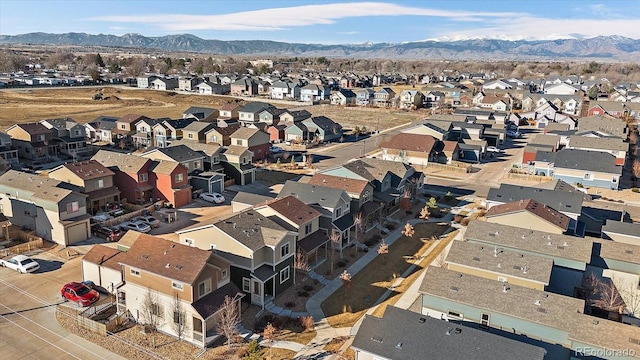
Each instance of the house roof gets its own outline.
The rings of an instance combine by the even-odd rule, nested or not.
[[[638,335],[638,328],[635,326],[585,315],[576,314],[574,319],[571,323],[572,327],[569,333],[569,339],[585,344],[592,345],[605,349],[626,349],[635,351],[636,357],[640,352],[640,335]]]
[[[154,148],[142,154],[144,156],[153,152],[159,152],[167,156],[177,162],[181,162],[195,160],[203,159],[205,156],[201,153],[192,149],[185,145],[178,145],[164,148]]]
[[[223,286],[213,291],[204,297],[199,299],[192,304],[193,307],[202,318],[206,319],[213,315],[219,311],[226,297],[233,299],[241,292],[233,282],[229,282]]]
[[[318,230],[310,234],[299,240],[298,239],[297,246],[299,247],[307,253],[312,251],[327,243],[329,239],[326,233],[322,230]]]
[[[584,309],[584,300],[505,283],[435,267],[429,267],[425,272],[425,277],[419,289],[421,293],[455,302],[463,306],[468,306],[524,320],[529,322],[567,331],[572,331],[573,321],[578,313],[582,313]]]
[[[279,214],[299,226],[304,224],[321,215],[320,212],[307,205],[294,196],[290,195],[270,201],[265,205],[271,208]]]
[[[621,175],[622,171],[622,166],[617,166],[615,160],[615,156],[607,152],[591,151],[565,148],[555,153],[555,159],[554,164],[555,168],[560,168],[599,172],[612,174]]]
[[[319,128],[328,133],[338,133],[342,130],[342,126],[329,118],[325,116],[316,116],[309,119],[310,120],[305,120],[305,125],[311,128],[312,124]]]
[[[266,246],[274,247],[287,235],[288,231],[272,220],[262,215],[253,209],[249,209],[217,222],[213,225],[215,226],[243,245],[254,251]]]
[[[548,257],[555,257],[573,260],[584,264],[589,263],[591,258],[592,242],[585,239],[572,236],[555,234],[534,230],[476,220],[472,220],[468,226],[464,238],[468,241],[515,249]]]
[[[555,135],[540,134],[536,134],[529,144],[534,145],[538,145],[557,146],[560,140],[560,137]]]
[[[28,193],[21,192],[20,197],[23,198],[27,197],[36,200],[40,199],[45,201],[57,203],[72,193],[87,196],[78,192],[82,189],[58,180],[37,175],[30,174],[14,170],[10,170],[0,176],[0,185],[8,187],[12,189],[19,189]]]
[[[563,213],[567,213],[580,214],[583,201],[583,193],[579,192],[572,192],[556,190],[552,190],[508,184],[501,184],[499,189],[491,188],[487,195],[487,200],[502,203],[512,202],[517,200],[532,199],[537,201]]]
[[[448,360],[452,358],[465,359],[488,360],[512,359],[516,353],[519,359],[540,360],[544,358],[546,351],[542,348],[460,324],[454,324],[393,306],[387,306],[382,318],[366,314],[352,343],[353,347],[386,359],[395,359],[418,360],[428,359],[433,360]]]
[[[365,180],[360,180],[351,178],[327,175],[320,173],[316,173],[309,179],[308,184],[325,186],[333,188],[345,190],[348,193],[361,194],[366,188],[369,182]]]
[[[361,158],[343,165],[347,169],[365,178],[370,181],[375,180],[382,181],[388,172],[390,172],[403,180],[408,172],[412,167],[410,165],[400,162],[370,158]]]
[[[240,109],[239,108],[239,112],[252,113],[257,114],[266,109],[274,107],[274,105],[268,103],[262,102],[250,102],[246,104]]]
[[[206,118],[210,116],[216,112],[217,110],[214,108],[192,106],[183,112],[183,115],[191,115],[195,116],[199,119],[201,120]]]
[[[47,127],[40,123],[25,123],[21,124],[17,124],[12,126],[7,129],[8,130],[14,127],[18,127],[20,128],[29,134],[32,135],[47,134],[52,132],[51,129],[47,128]]]
[[[84,255],[83,260],[91,263],[107,267],[112,269],[119,270],[121,269],[121,265],[119,263],[123,253],[122,251],[99,244],[96,244]]]
[[[532,199],[523,199],[521,200],[493,206],[489,209],[485,215],[487,218],[525,211],[530,213],[560,228],[565,232],[568,228],[571,218],[550,207]]]
[[[634,236],[640,238],[640,223],[630,223],[618,221],[607,219],[605,224],[602,228],[602,233],[613,233],[623,235]]]
[[[250,193],[244,191],[240,191],[233,197],[232,202],[235,202],[243,204],[247,204],[252,206],[264,203],[270,200],[273,200],[273,197],[264,195]]]
[[[104,150],[99,150],[92,158],[92,160],[96,160],[104,166],[110,168],[115,167],[124,172],[137,173],[151,160],[149,159],[134,155]]]
[[[248,140],[249,139],[261,130],[257,129],[258,128],[245,127],[241,127],[232,133],[230,137],[232,138],[243,139]]]
[[[340,199],[350,202],[350,199],[348,195],[344,190],[318,185],[309,184],[287,180],[277,198],[287,197],[285,196],[293,195],[305,204],[310,205],[317,204],[323,207],[334,209],[338,206]]]
[[[553,266],[553,260],[545,257],[526,254],[511,250],[497,249],[492,246],[483,245],[462,241],[454,241],[446,258],[446,262],[461,265],[467,267],[480,269],[494,273],[499,273],[519,278],[538,282],[548,285],[550,279]]]
[[[432,136],[428,135],[405,133],[400,133],[393,136],[381,145],[382,148],[405,150],[430,153],[438,140]]]
[[[99,178],[107,176],[112,176],[116,174],[110,170],[99,162],[95,160],[87,160],[78,162],[64,164],[63,166],[75,174],[80,178],[84,180],[87,180]]]
[[[193,284],[211,256],[211,252],[194,247],[187,246],[157,237],[145,234],[138,233],[138,237],[128,250],[120,257],[120,263],[132,267],[171,279],[183,282],[187,284]]]
[[[204,132],[215,126],[215,124],[206,122],[198,121],[194,121],[183,128],[183,131]]]
[[[183,129],[193,122],[197,121],[196,119],[192,118],[187,118],[185,119],[174,119],[166,120],[163,122],[165,126],[169,126],[176,130],[181,129]]]
[[[571,136],[569,139],[569,147],[574,148],[582,148],[617,151],[627,152],[629,145],[624,142],[622,138],[613,137],[605,138],[599,138],[580,136]]]
[[[627,243],[608,240],[598,239],[593,241],[600,244],[600,256],[604,259],[610,259],[640,265],[640,245],[636,245]]]
[[[227,150],[223,149],[223,153],[226,155],[231,155],[240,156],[246,152],[247,150],[248,152],[248,147],[237,145],[231,145],[225,148]]]
[[[337,92],[341,94],[346,98],[352,98],[356,97],[356,94],[350,89],[341,89]]]
[[[171,175],[176,168],[180,166],[181,166],[180,163],[173,161],[159,160],[161,161],[154,162],[154,164],[149,168],[152,172],[160,174]]]
[[[50,127],[59,130],[67,130],[76,125],[78,125],[77,121],[71,118],[65,117],[66,118],[45,119],[40,121],[40,123],[46,123],[52,126]]]
[[[215,126],[205,132],[205,134],[209,134],[210,132],[215,131],[219,133],[220,135],[225,136],[230,136],[241,127],[240,126],[239,124],[231,124],[225,127]]]
[[[135,122],[141,119],[149,119],[148,117],[140,115],[134,114],[129,114],[119,118],[117,121],[120,122],[128,123],[130,124]]]
[[[623,120],[607,115],[594,115],[596,116],[583,117],[578,120],[578,128],[580,132],[591,131],[596,131],[623,138],[626,138],[625,131],[627,124]]]
[[[200,152],[207,156],[212,156],[218,153],[220,153],[223,148],[217,143],[201,143],[196,141],[190,140],[180,139],[182,140],[173,140],[169,147],[176,146],[186,146],[192,150],[196,152]]]
[[[234,102],[230,102],[230,103],[225,104],[220,107],[220,110],[230,111],[237,110],[243,106],[239,104]]]

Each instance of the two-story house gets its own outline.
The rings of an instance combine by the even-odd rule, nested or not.
[[[197,120],[193,118],[185,118],[183,119],[168,119],[161,122],[162,128],[164,130],[164,134],[160,134],[160,128],[154,130],[155,139],[156,146],[161,147],[160,145],[168,146],[172,141],[182,139],[183,135],[183,129]]]
[[[135,127],[138,122],[144,119],[151,119],[145,116],[133,114],[123,116],[116,121],[116,129],[112,131],[112,142],[119,145],[121,144],[125,146],[131,145],[133,141],[131,136],[135,133],[136,127]]]
[[[229,84],[223,85],[225,84],[219,84],[207,81],[205,81],[200,83],[195,86],[195,91],[200,94],[209,95],[224,95],[229,94],[231,90],[231,86]]]
[[[112,131],[115,130],[117,125],[116,122],[118,118],[109,116],[99,116],[99,117],[86,124],[85,125],[85,131],[87,138],[88,142],[102,142],[108,144],[113,144],[113,140]]]
[[[159,161],[162,160],[176,162],[182,164],[190,174],[196,171],[204,171],[204,161],[205,157],[201,152],[194,151],[185,145],[179,145],[177,146],[172,146],[164,148],[152,148],[139,156]]]
[[[307,102],[312,102],[324,100],[329,100],[330,92],[329,88],[322,85],[314,84],[311,83],[301,88],[300,95],[300,100]]]
[[[399,133],[390,138],[381,145],[382,151],[382,159],[386,160],[404,162],[425,168],[431,160],[435,162],[438,156],[444,149],[444,142],[437,139],[429,135],[406,133]]]
[[[211,123],[202,121],[195,121],[182,129],[182,139],[191,142],[195,142],[206,143],[206,132],[212,129],[216,126],[215,123]],[[178,140],[171,142],[174,143]]]
[[[178,231],[179,243],[209,250],[231,262],[231,281],[237,285],[245,294],[250,294],[251,303],[263,307],[270,299],[279,295],[294,283],[295,272],[293,267],[294,263],[296,243],[296,232],[287,230],[269,218],[252,209],[250,209],[219,221],[203,222]]]
[[[258,84],[255,80],[248,78],[241,78],[231,83],[230,88],[231,95],[242,96],[252,96],[258,94]]]
[[[585,136],[578,136],[574,135],[569,137],[568,142],[568,148],[591,151],[603,152],[607,152],[615,156],[615,164],[619,166],[624,166],[629,146],[622,138],[614,137],[606,137],[600,138]]]
[[[85,127],[74,120],[70,118],[60,118],[56,119],[51,119],[41,120],[40,123],[51,130],[53,140],[57,142],[59,147],[59,153],[75,159],[81,158],[88,155],[92,152],[91,148],[87,145]]]
[[[396,95],[392,89],[388,87],[384,87],[374,93],[373,104],[378,107],[387,107],[391,106],[391,101]]]
[[[129,311],[138,322],[144,324],[151,321],[145,317],[150,313],[158,319],[158,330],[204,348],[220,336],[215,329],[219,319],[219,310],[226,297],[234,300],[239,309],[241,296],[237,287],[230,281],[231,271],[229,262],[221,257],[209,251],[187,246],[144,234],[130,232],[124,236],[135,236],[134,242],[127,251],[119,255],[117,259],[122,268],[124,284],[118,291],[118,310]]]
[[[374,89],[366,88],[365,89],[361,89],[355,92],[356,94],[356,103],[357,105],[366,106],[372,104],[375,97],[374,95],[375,93]]]
[[[342,248],[351,244],[351,234],[355,226],[353,216],[350,205],[351,199],[346,191],[339,189],[288,180],[285,184],[278,196],[279,199],[291,195],[320,212],[319,228],[323,230],[327,235],[334,233],[340,234],[342,241]]]
[[[327,259],[327,253],[328,249],[327,244],[329,240],[327,234],[323,231],[319,229],[320,212],[310,206],[305,204],[294,196],[288,196],[281,198],[267,201],[265,205],[254,206],[254,210],[276,222],[284,228],[297,233],[296,238],[296,253],[301,253],[306,263],[311,268],[315,268]]]
[[[184,119],[193,118],[199,121],[212,123],[210,122],[216,122],[216,121],[220,114],[219,110],[212,108],[194,106],[190,107],[182,113]]]
[[[199,190],[206,192],[213,192],[222,193],[224,190],[225,170],[221,163],[221,156],[224,148],[214,143],[209,143],[205,144],[186,140],[176,140],[171,146],[187,145],[190,149],[201,153],[205,155],[204,162],[204,172],[194,174],[189,177],[189,179],[194,191]]]
[[[205,143],[216,143],[223,146],[227,146],[231,145],[231,135],[241,127],[238,123],[226,126],[216,126],[205,131]]]
[[[261,102],[250,102],[241,107],[238,111],[239,121],[242,126],[247,126],[255,123],[259,121],[259,114],[263,111],[270,108],[276,108],[272,104]]]
[[[348,89],[341,89],[330,96],[330,101],[332,105],[351,105],[356,104],[356,94],[352,90]]]
[[[120,198],[130,203],[137,204],[145,204],[155,200],[154,191],[155,185],[150,177],[150,168],[154,162],[150,159],[134,155],[115,152],[104,150],[99,150],[92,158],[100,163],[114,172],[114,181],[115,185],[121,192]]]
[[[139,76],[136,78],[137,82],[137,87],[140,88],[146,89],[151,87],[151,83],[155,80],[158,79],[158,76],[152,75],[142,75],[144,76]]]
[[[309,111],[305,110],[286,110],[280,114],[280,119],[279,124],[290,125],[296,123],[301,122],[311,117],[312,115]]]
[[[255,180],[255,167],[252,162],[253,160],[253,152],[246,147],[237,145],[231,145],[222,149],[221,154],[220,153],[221,164],[224,168],[224,172],[229,179],[234,179],[236,185],[247,185],[253,183]]]
[[[309,137],[321,142],[338,141],[342,136],[343,132],[342,126],[326,116],[315,116],[301,121],[300,123],[306,126],[309,133]]]
[[[300,98],[300,94],[301,88],[299,84],[293,82],[287,81],[276,81],[271,85],[270,90],[271,97],[275,99],[296,99]]]
[[[219,120],[222,119],[222,120],[239,119],[239,111],[242,107],[239,103],[235,102],[230,102],[220,107],[219,112]]]
[[[178,80],[178,89],[182,91],[186,91],[190,92],[195,91],[195,89],[196,85],[197,85],[203,81],[203,79],[196,77],[187,76],[185,77],[180,77]]]
[[[543,173],[556,179],[562,180],[570,184],[579,184],[586,187],[596,187],[617,190],[619,186],[620,177],[622,176],[622,166],[616,165],[616,157],[610,153],[601,151],[592,151],[567,148],[555,152],[538,151],[536,154],[535,171],[539,173]]]
[[[421,108],[424,102],[424,94],[417,90],[403,90],[399,97],[399,104],[398,104],[401,109],[414,109]]]
[[[19,158],[18,151],[12,144],[12,138],[7,134],[3,132],[0,132],[0,158],[4,166],[8,166],[15,165],[19,164]]]
[[[133,144],[136,148],[146,148],[151,146],[155,143],[153,137],[154,137],[153,128],[160,121],[153,119],[144,118],[139,121],[133,126],[135,130],[131,136]]]
[[[86,208],[89,213],[94,214],[100,211],[106,211],[109,205],[120,202],[120,190],[114,184],[114,179],[115,173],[94,159],[87,161],[75,162],[62,165],[48,172],[48,177],[75,185],[81,188],[81,191],[88,196],[86,199]]]
[[[10,220],[13,225],[32,230],[41,238],[65,246],[86,240],[90,237],[90,226],[89,221],[91,216],[87,213],[86,202],[87,195],[81,193],[79,189],[71,190],[70,185],[57,180],[12,170],[9,171],[0,176],[0,190],[3,195],[0,199],[0,206],[4,215]]]
[[[18,151],[19,158],[34,160],[47,159],[51,156],[55,156],[59,150],[57,144],[52,141],[52,130],[39,123],[25,123],[10,126],[6,132],[12,139],[12,144]]]
[[[253,160],[261,160],[269,156],[270,138],[268,133],[260,130],[248,127],[241,127],[230,136],[232,145],[247,147],[253,154]]]
[[[178,86],[178,79],[174,78],[158,78],[150,82],[150,86],[152,89],[159,90],[167,91],[170,90],[174,90],[179,87]]]
[[[276,125],[279,123],[281,114],[286,111],[285,109],[273,108],[267,108],[258,114],[258,122],[260,123],[264,123],[270,125]]]
[[[150,174],[151,180],[154,184],[154,196],[158,199],[171,203],[174,207],[179,208],[191,203],[192,197],[191,186],[189,182],[189,178],[187,172],[187,168],[180,163],[168,160],[160,160],[154,162],[150,168]]]

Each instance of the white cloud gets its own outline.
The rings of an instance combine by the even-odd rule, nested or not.
[[[485,18],[505,18],[524,15],[519,13],[505,12],[473,12],[442,10],[405,6],[388,3],[374,2],[363,2],[359,3],[342,3],[298,6],[282,8],[275,8],[218,15],[196,15],[174,14],[140,15],[100,16],[88,19],[92,21],[100,21],[126,23],[141,23],[152,24],[169,31],[212,30],[248,31],[268,31],[283,30],[293,27],[333,24],[337,20],[346,18],[376,16],[409,16],[442,17],[457,21],[475,21]]]

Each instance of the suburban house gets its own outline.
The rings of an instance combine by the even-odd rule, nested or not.
[[[47,159],[51,156],[55,156],[58,151],[58,145],[52,141],[52,130],[39,123],[24,123],[10,126],[5,132],[12,138],[12,144],[18,151],[19,158],[22,158],[37,161],[35,160]]]
[[[374,186],[364,179],[359,179],[329,175],[324,173],[317,173],[308,179],[308,184],[324,186],[343,190],[347,192],[351,199],[351,209],[354,213],[360,210],[364,204],[373,200],[373,194]]]
[[[204,165],[205,155],[199,152],[193,150],[186,145],[178,145],[164,148],[153,148],[141,154],[140,156],[146,158],[159,161],[170,161],[179,163],[185,167],[190,174],[196,171],[204,171]]]
[[[12,144],[12,138],[7,134],[3,132],[0,132],[0,160],[4,166],[8,166],[15,165],[19,164],[18,150]]]
[[[242,96],[249,96],[258,95],[258,84],[255,80],[248,78],[241,78],[231,83],[230,88],[231,95]]]
[[[447,269],[467,274],[542,291],[549,287],[553,266],[553,260],[537,255],[528,254],[526,255],[516,251],[502,249],[484,245],[480,245],[465,241],[454,241],[446,257],[445,263]]]
[[[318,141],[323,142],[336,141],[341,138],[343,133],[341,125],[335,122],[329,118],[325,116],[316,116],[314,117],[308,118],[300,122],[300,123],[305,125],[310,135],[313,134],[312,138]]]
[[[254,210],[249,209],[222,220],[205,221],[178,231],[179,243],[209,251],[225,259],[231,264],[230,277],[232,282],[240,288],[242,292],[250,296],[251,303],[263,307],[275,297],[292,285],[294,281],[295,272],[293,267],[296,251],[296,232],[288,230],[269,218]]]
[[[284,130],[284,140],[299,143],[306,141],[312,140],[315,134],[314,132],[310,132],[306,125],[301,122],[297,122],[299,123],[294,123],[286,126]]]
[[[619,185],[619,181],[622,174],[622,166],[616,165],[616,157],[608,152],[581,150],[566,148],[556,152],[550,152],[538,151],[536,155],[535,168],[536,173],[562,180],[570,184],[587,187],[597,187],[617,190]]]
[[[146,89],[151,87],[152,82],[157,79],[158,79],[158,76],[152,75],[142,75],[144,76],[139,76],[136,78],[137,82],[137,87]]]
[[[233,133],[230,137],[232,145],[247,147],[253,154],[253,160],[261,160],[267,158],[269,154],[270,140],[270,135],[263,131],[248,127],[241,127]]]
[[[180,163],[168,160],[154,161],[150,168],[150,179],[154,184],[154,194],[156,198],[168,202],[177,208],[190,204],[192,199],[192,190],[187,173],[188,170]]]
[[[163,144],[162,136],[158,133],[158,141],[154,141],[154,134],[153,130],[155,125],[161,121],[153,119],[143,118],[135,124],[134,129],[135,129],[135,133],[131,135],[131,137],[133,144],[136,148],[146,148],[156,143]]]
[[[0,176],[0,190],[3,195],[0,199],[0,205],[2,212],[14,225],[35,231],[36,235],[46,240],[65,246],[86,240],[91,236],[89,220],[91,216],[87,213],[86,200],[88,196],[80,192],[80,189],[71,190],[69,185],[58,180],[30,174],[13,170],[10,170]]]
[[[612,240],[618,242],[630,244],[635,245],[640,245],[640,223],[632,223],[609,220],[606,220],[605,224],[602,228],[602,238]]]
[[[570,235],[575,233],[577,222],[572,220],[571,218],[552,208],[533,199],[521,199],[521,200],[493,206],[488,210],[485,216],[487,222],[527,228],[558,234],[569,233]]]
[[[356,104],[356,94],[352,90],[348,89],[340,89],[340,90],[330,95],[330,101],[332,105],[343,105],[343,106]]]
[[[239,119],[239,111],[242,107],[241,105],[235,102],[231,102],[222,106],[219,110],[220,114],[218,119]]]
[[[216,123],[210,123],[202,121],[195,121],[182,129],[182,139],[186,141],[193,142],[206,143],[206,132],[214,128]],[[172,145],[176,142],[181,140],[177,140],[173,142],[172,141]]]
[[[286,111],[285,109],[275,108],[267,108],[259,113],[258,118],[258,124],[263,123],[269,125],[276,125],[279,123],[281,114]]]
[[[227,84],[227,85],[220,84],[214,83],[207,81],[205,81],[200,83],[195,86],[195,90],[198,94],[209,95],[225,95],[231,93],[231,86]]]
[[[296,110],[294,111],[285,109],[285,111],[280,114],[280,120],[279,124],[289,125],[300,122],[309,118],[313,116],[309,111],[305,110]]]
[[[227,146],[231,145],[231,135],[241,127],[238,123],[233,125],[225,126],[226,127],[215,126],[205,131],[205,143],[216,143],[223,146]]]
[[[625,164],[627,152],[629,148],[629,144],[624,142],[623,138],[611,137],[598,138],[583,136],[570,136],[569,141],[568,148],[582,150],[602,152],[606,152],[615,156],[615,164],[621,166]]]
[[[112,142],[119,145],[122,144],[126,146],[132,144],[132,139],[131,135],[136,131],[135,125],[143,119],[151,119],[149,117],[133,114],[129,114],[117,119],[116,124],[116,129],[112,131]]]
[[[287,196],[279,199],[271,200],[266,201],[264,205],[259,205],[253,208],[256,211],[277,223],[287,230],[296,232],[296,253],[301,253],[307,265],[311,268],[315,268],[327,259],[327,255],[329,238],[325,232],[319,229],[320,212],[302,202],[293,196]]]
[[[495,360],[511,360],[516,353],[519,360],[545,360],[546,351],[542,348],[511,339],[480,329],[458,323],[445,321],[393,306],[387,306],[382,317],[370,315],[365,315],[351,346],[355,353],[355,360],[395,359],[412,360],[449,360],[453,356],[460,359]]]
[[[269,135],[271,143],[280,143],[284,141],[285,139],[285,130],[288,126],[284,124],[277,124],[279,125],[275,125],[269,126],[267,127],[266,131]]]
[[[59,144],[58,145],[59,153],[74,159],[78,159],[91,154],[92,150],[87,144],[86,137],[85,127],[74,120],[70,118],[59,118],[57,119],[51,119],[41,120],[40,123],[52,131],[52,139]]]
[[[151,312],[160,319],[158,327],[159,331],[182,339],[203,348],[218,338],[215,328],[219,319],[217,314],[222,304],[227,296],[236,302],[239,308],[241,296],[239,290],[230,280],[231,269],[228,261],[210,251],[199,249],[148,235],[132,232],[138,236],[129,249],[118,257],[118,262],[122,267],[124,285],[117,290],[118,310],[127,311],[140,323],[144,324],[149,321],[145,314]],[[145,302],[151,302],[152,312],[145,308]]]
[[[422,107],[424,102],[424,94],[417,90],[403,90],[399,96],[399,108],[404,109],[417,109]]]
[[[255,167],[252,162],[253,154],[247,147],[235,145],[231,145],[222,149],[220,157],[224,172],[228,177],[234,179],[236,185],[247,185],[255,182]]]
[[[120,190],[114,184],[114,179],[115,173],[95,160],[89,160],[64,164],[48,172],[47,177],[78,186],[84,194],[88,196],[86,199],[86,208],[89,213],[94,214],[99,211],[106,211],[110,204],[115,204],[120,202]]]
[[[295,83],[287,81],[276,81],[271,85],[270,90],[271,98],[278,99],[298,99],[300,96],[300,91],[301,89],[299,85]]]
[[[374,90],[369,88],[364,88],[366,89],[361,89],[356,91],[356,104],[359,105],[364,106],[372,104],[373,102],[375,92]]]
[[[152,89],[159,90],[167,91],[168,90],[173,90],[177,89],[179,85],[178,83],[178,79],[174,78],[158,78],[150,82],[150,86]]]
[[[155,199],[154,192],[155,185],[151,180],[149,174],[153,161],[150,159],[134,155],[115,152],[104,150],[99,150],[92,158],[115,173],[114,180],[115,185],[121,192],[121,199],[130,203],[139,204],[149,203]]]
[[[117,288],[123,284],[122,266],[120,265],[119,260],[125,252],[99,244],[95,244],[82,258],[81,268],[83,281],[91,281],[98,286],[102,287],[112,294],[116,294]]]
[[[162,127],[157,129],[154,127],[155,142],[157,147],[165,147],[169,145],[173,140],[178,140],[183,138],[183,129],[192,123],[196,121],[196,119],[190,118],[184,119],[166,119],[160,123]],[[158,131],[162,130],[164,132],[162,134]]]
[[[249,102],[240,108],[238,111],[239,120],[242,126],[247,126],[255,123],[259,121],[259,114],[263,111],[270,108],[276,108],[272,104],[261,102]]]
[[[203,81],[203,79],[196,77],[186,76],[188,77],[180,77],[178,80],[178,89],[182,91],[186,91],[191,92],[195,90],[197,85]]]
[[[101,116],[86,124],[85,125],[85,131],[87,138],[90,142],[103,142],[107,144],[113,144],[113,138],[112,131],[116,129],[116,125],[117,117]]]
[[[388,87],[384,87],[374,93],[373,104],[378,107],[387,107],[391,106],[392,100],[396,95],[392,89]]]
[[[190,175],[189,179],[194,191],[214,192],[221,193],[224,191],[224,183],[225,179],[224,168],[221,162],[221,156],[224,148],[214,143],[205,144],[182,139],[171,144],[175,146],[185,145],[194,151],[200,152],[205,155],[204,162],[204,172],[196,173]]]
[[[629,129],[627,124],[621,119],[606,115],[591,115],[593,116],[583,117],[579,119],[578,130],[578,134],[588,132],[594,132],[601,136],[612,136],[625,139],[628,137]]]
[[[300,93],[300,100],[307,102],[313,102],[325,100],[329,100],[330,94],[330,89],[324,86],[311,83],[301,88]]]
[[[319,228],[323,230],[328,236],[334,232],[340,234],[342,241],[342,248],[351,244],[351,232],[355,226],[353,216],[350,207],[351,198],[344,190],[292,181],[288,180],[283,187],[278,195],[278,198],[283,198],[291,195],[320,212]]]
[[[396,161],[412,164],[414,166],[421,166],[425,169],[430,161],[435,161],[444,148],[444,142],[440,141],[433,137],[428,135],[405,133],[400,133],[393,136],[381,145],[383,160]]]
[[[184,119],[193,118],[198,121],[204,122],[215,123],[220,114],[219,110],[213,108],[199,107],[193,106],[185,110],[182,115]]]

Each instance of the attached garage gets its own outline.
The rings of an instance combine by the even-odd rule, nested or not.
[[[65,232],[66,244],[70,245],[86,240],[90,237],[90,229],[89,220],[71,225],[65,227]]]
[[[123,283],[122,267],[118,262],[123,252],[119,250],[100,245],[96,245],[82,258],[82,271],[83,281],[90,281],[110,292],[114,293],[119,284]]]
[[[213,192],[222,193],[224,190],[224,174],[217,172],[204,172],[197,175],[193,175],[190,179],[190,183],[194,191],[199,190],[203,192]]]

